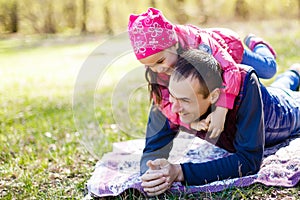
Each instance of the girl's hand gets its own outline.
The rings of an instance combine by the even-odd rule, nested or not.
[[[226,115],[228,111],[228,109],[223,107],[216,107],[215,111],[210,114],[206,119],[207,121],[211,121],[210,122],[208,129],[208,133],[210,133],[209,138],[212,139],[218,138],[223,130],[224,130],[224,125],[226,117]]]
[[[204,130],[202,131],[207,131],[208,129],[210,120],[207,120],[208,118],[205,119],[200,121],[194,122],[191,123],[190,126],[192,129],[199,131]]]

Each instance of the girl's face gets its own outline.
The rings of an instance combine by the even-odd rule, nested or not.
[[[172,75],[171,74],[175,65],[177,61],[178,57],[176,50],[176,46],[173,46],[169,48],[157,53],[147,57],[139,60],[139,61],[147,67],[148,67],[153,71],[157,73],[163,73],[168,75]]]

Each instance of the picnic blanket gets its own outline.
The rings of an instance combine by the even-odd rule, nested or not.
[[[293,187],[300,181],[300,137],[298,136],[287,140],[275,146],[265,149],[264,158],[260,169],[258,173],[253,175],[213,182],[205,185],[195,186],[185,186],[178,182],[174,183],[168,192],[176,195],[183,192],[189,194],[203,192],[216,192],[233,187],[241,187],[248,186],[255,183],[261,183],[270,186],[274,186]],[[141,180],[139,174],[139,163],[145,140],[141,139],[126,141],[113,144],[113,151],[104,155],[101,160],[97,162],[93,173],[87,184],[88,195],[96,197],[118,196],[127,189],[136,189],[145,195],[141,185]],[[200,162],[205,162],[227,156],[230,154],[225,150],[217,147],[197,137],[193,138],[185,134],[183,134],[174,140],[173,150],[170,153],[169,161],[174,163],[189,162],[199,163]]]

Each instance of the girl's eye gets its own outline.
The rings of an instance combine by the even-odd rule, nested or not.
[[[157,64],[159,64],[163,63],[164,59],[157,61]]]

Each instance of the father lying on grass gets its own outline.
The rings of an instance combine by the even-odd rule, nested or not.
[[[219,138],[210,142],[233,153],[227,157],[203,163],[190,163],[172,164],[166,160],[172,147],[172,142],[180,127],[170,123],[161,113],[158,109],[151,109],[147,130],[146,144],[141,161],[142,186],[147,194],[151,196],[160,194],[166,191],[174,181],[180,181],[188,185],[199,185],[221,180],[254,174],[258,172],[262,161],[264,146],[273,145],[284,140],[293,135],[300,132],[300,92],[294,92],[299,88],[300,76],[300,64],[293,64],[289,70],[279,76],[277,80],[269,87],[265,87],[260,83],[254,70],[249,67],[241,66],[240,72],[242,77],[242,82],[239,93],[232,110],[228,111],[224,129]],[[206,130],[208,126],[204,119],[215,109],[214,105],[219,96],[222,85],[222,73],[219,65],[215,59],[205,52],[198,50],[188,50],[181,55],[170,78],[169,87],[173,112],[179,114],[181,122],[197,124],[198,131],[193,133],[204,139],[208,139]]]

